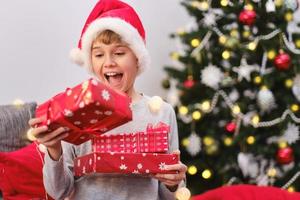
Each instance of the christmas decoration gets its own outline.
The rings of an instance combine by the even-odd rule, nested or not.
[[[252,10],[244,10],[240,12],[239,17],[239,21],[244,24],[247,25],[251,26],[252,25],[254,24],[256,17],[256,12]]]
[[[201,140],[199,136],[195,133],[193,132],[188,138],[189,144],[187,148],[187,151],[193,156],[197,155],[201,150]]]
[[[189,200],[191,196],[191,194],[189,190],[187,189],[189,188],[183,187],[182,187],[178,189],[175,194],[176,199],[181,200]]]
[[[168,89],[170,88],[170,80],[168,79],[164,79],[162,82],[162,84],[163,88]]]
[[[299,139],[300,135],[299,137],[299,127],[292,123],[289,123],[287,128],[284,133],[284,135],[280,138],[282,139],[287,142],[287,143],[291,145],[291,144],[296,143]]]
[[[287,6],[285,7],[292,10],[296,10],[298,6],[297,0],[284,0],[284,6]]]
[[[60,127],[66,127],[69,132],[69,136],[64,139],[66,141],[75,144],[80,144],[96,136],[123,124],[131,120],[132,118],[132,113],[130,107],[130,100],[128,96],[115,91],[94,79],[90,79],[82,83],[55,96],[51,99],[37,107],[36,112],[36,117],[43,117],[46,119],[38,126],[47,125],[48,127],[48,132],[52,131]]]
[[[258,92],[257,97],[257,103],[259,107],[262,112],[268,112],[272,110],[275,106],[275,99],[273,93],[267,88],[263,88]]]
[[[224,75],[220,69],[213,65],[210,65],[201,71],[201,82],[209,87],[214,89],[218,89],[219,88],[219,84],[221,81]]]
[[[147,175],[159,173],[170,174],[177,173],[174,171],[165,170],[165,166],[168,165],[177,164],[179,159],[177,154],[161,154],[153,153],[155,154],[147,153],[112,153],[101,153],[95,152],[79,157],[74,160],[74,170],[75,176],[82,176],[86,174],[93,173],[108,173],[131,174],[140,174]]]
[[[242,59],[241,64],[241,66],[237,67],[233,67],[233,69],[232,70],[237,73],[238,73],[238,81],[242,81],[243,77],[244,78],[249,82],[250,80],[250,76],[251,72],[258,71],[259,71],[259,67],[254,65],[248,65],[246,59]]]
[[[161,109],[161,105],[162,107],[163,102],[162,98],[158,96],[155,96],[151,97],[151,98],[148,103],[149,110],[153,113],[158,114]]]
[[[288,164],[294,161],[294,156],[293,149],[290,147],[285,147],[287,148],[282,148],[277,151],[277,155],[276,156],[278,163],[283,164]]]
[[[286,53],[282,53],[284,52],[280,53],[275,57],[274,62],[275,67],[280,70],[285,70],[289,69],[290,65],[291,65],[291,61],[290,56]]]
[[[280,188],[300,169],[298,165],[300,154],[296,149],[300,145],[298,129],[300,122],[300,82],[297,77],[299,69],[300,51],[297,47],[297,42],[300,37],[299,17],[300,11],[287,6],[288,2],[281,0],[270,0],[232,1],[228,0],[212,1],[205,1],[209,5],[206,11],[191,6],[192,2],[203,2],[183,0],[182,4],[197,24],[183,35],[174,37],[186,48],[181,48],[180,69],[176,65],[166,67],[167,77],[178,81],[177,93],[178,101],[175,107],[178,122],[179,136],[181,143],[181,160],[189,166],[187,176],[187,186],[192,194],[198,194],[228,184],[236,184],[273,185]],[[279,163],[276,154],[279,148],[293,148],[293,158],[295,162],[284,164]],[[198,135],[199,139],[202,143],[200,150],[194,156],[189,152],[191,147],[196,146],[189,139],[191,132]],[[186,75],[192,75],[197,83],[191,88],[182,87]],[[198,39],[200,43],[195,48],[190,42],[194,39]],[[292,185],[296,191],[300,191],[300,185],[296,182]]]
[[[192,77],[193,76],[189,76],[188,78],[183,84],[185,88],[192,88],[194,86],[195,82]]]

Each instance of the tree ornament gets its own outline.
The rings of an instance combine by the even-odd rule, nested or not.
[[[192,132],[190,136],[188,138],[189,144],[186,148],[187,152],[189,152],[190,155],[193,156],[197,155],[201,150],[201,138],[196,134],[198,133]]]
[[[300,101],[300,74],[297,74],[294,78],[292,82],[292,92],[298,101],[299,103]]]
[[[282,52],[281,52],[275,57],[274,62],[275,67],[279,70],[285,70],[289,69],[289,68],[291,64],[291,59],[289,55],[289,54]]]
[[[163,80],[162,83],[162,87],[165,89],[169,89],[170,87],[170,80],[167,78]]]
[[[259,171],[259,167],[257,162],[256,162],[255,158],[252,154],[248,153],[239,152],[237,160],[238,160],[238,164],[241,170],[244,177],[249,177],[254,178],[258,175]]]
[[[297,9],[298,5],[297,0],[284,0],[284,6],[288,9],[290,9],[294,11]]]
[[[231,133],[233,133],[236,129],[236,124],[233,122],[231,122],[226,125],[226,130]]]
[[[219,84],[223,78],[224,76],[223,72],[217,67],[213,65],[209,64],[209,66],[205,67],[201,72],[201,82],[205,85],[216,90],[219,88]]]
[[[226,48],[233,49],[237,48],[239,44],[239,40],[235,37],[229,37],[226,41],[224,45]]]
[[[293,149],[291,147],[288,147],[284,148],[278,149],[276,157],[277,158],[277,162],[281,164],[288,164],[294,161],[294,156]]]
[[[258,92],[257,97],[257,103],[260,109],[263,113],[271,111],[275,106],[275,99],[273,94],[268,88],[264,87]]]
[[[249,65],[244,57],[243,59],[242,57],[241,64],[239,67],[233,67],[232,70],[233,71],[237,73],[238,75],[238,81],[241,82],[244,77],[248,82],[249,82],[251,78],[250,76],[252,72],[257,71],[259,71],[259,66],[255,65]]]
[[[284,0],[275,0],[275,3],[276,7],[281,7],[283,4]]]
[[[252,25],[253,25],[256,19],[256,12],[252,10],[244,10],[240,12],[239,16],[239,20],[242,24],[251,26]]]
[[[269,12],[275,12],[276,8],[275,9],[275,4],[273,0],[268,0],[266,3],[266,11]]]
[[[192,76],[188,76],[188,78],[183,84],[185,88],[189,89],[193,87],[195,83],[195,81],[194,81]]]
[[[289,144],[291,145],[292,144],[299,140],[299,127],[292,123],[288,123],[288,126],[283,135],[280,139],[284,140],[285,141]]]

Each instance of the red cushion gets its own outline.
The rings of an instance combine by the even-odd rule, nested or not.
[[[10,152],[0,152],[0,190],[2,190],[4,199],[13,200],[33,199],[37,198],[42,199],[49,199],[46,194],[43,184],[42,172],[43,162],[43,153],[39,151],[38,146],[35,142],[25,147],[16,151]]]
[[[191,200],[299,200],[300,198],[300,193],[291,193],[285,190],[279,189],[281,188],[271,187],[262,187],[251,185],[237,185],[233,186],[226,186],[209,191],[201,195],[194,196]]]

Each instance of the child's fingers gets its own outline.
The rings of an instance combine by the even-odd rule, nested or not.
[[[187,167],[183,164],[180,162],[180,163],[172,165],[167,165],[165,166],[165,170],[172,170],[181,172],[185,172],[187,171]]]
[[[46,126],[40,126],[42,127],[32,128],[31,131],[32,135],[36,137],[37,138],[39,138],[40,137],[42,133],[46,132],[48,129],[48,127]]]
[[[28,124],[32,127],[35,125],[44,121],[44,118],[42,117],[38,118],[31,118],[28,123],[30,123]]]
[[[68,136],[70,135],[68,134],[70,133],[67,132],[63,133],[52,139],[43,143],[45,144],[43,145],[48,146],[52,146],[58,143],[62,140]]]
[[[42,135],[41,137],[36,137],[38,138],[38,142],[42,143],[46,143],[54,139],[58,136],[62,134],[62,133],[66,131],[66,129],[62,127],[61,127],[57,129],[52,132],[47,133]]]

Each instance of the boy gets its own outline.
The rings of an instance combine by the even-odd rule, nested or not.
[[[178,142],[176,118],[172,107],[168,103],[163,103],[159,113],[152,113],[149,109],[148,105],[150,98],[136,91],[134,87],[135,78],[139,74],[146,68],[149,63],[149,56],[145,44],[145,34],[142,23],[133,8],[123,2],[116,0],[100,0],[96,5],[90,14],[83,28],[80,40],[77,49],[72,52],[72,57],[77,63],[82,65],[99,80],[116,90],[127,94],[132,100],[132,104],[133,120],[104,134],[111,134],[125,132],[135,132],[145,130],[148,123],[156,124],[161,121],[167,124],[171,127],[169,138],[170,150],[174,151],[178,149]],[[177,170],[178,174],[157,174],[152,177],[130,176],[126,176],[118,174],[92,174],[76,179],[73,175],[73,161],[75,157],[90,153],[92,149],[90,141],[78,146],[76,146],[60,141],[68,135],[67,131],[62,127],[50,133],[45,133],[48,127],[41,127],[37,128],[33,128],[33,134],[37,137],[38,141],[47,147],[43,172],[44,176],[44,184],[47,191],[53,198],[58,199],[66,198],[83,200],[88,199],[99,199],[107,200],[111,199],[122,200],[128,199],[145,200],[175,199],[173,193],[185,178],[186,166],[181,163],[167,166],[166,170]],[[30,120],[29,124],[33,127],[44,119],[36,118]]]

